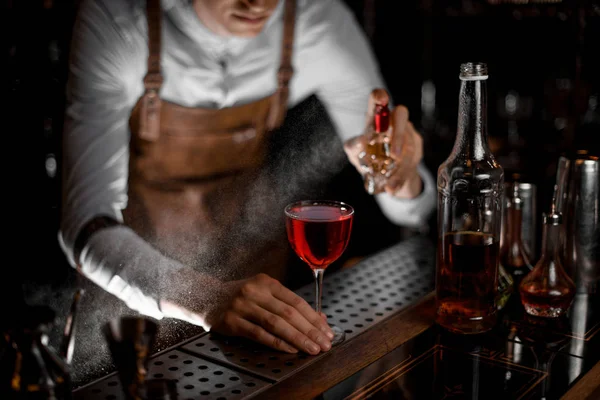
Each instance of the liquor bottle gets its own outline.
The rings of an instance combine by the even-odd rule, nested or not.
[[[530,272],[533,268],[527,254],[522,238],[523,210],[523,201],[520,195],[518,182],[514,182],[512,186],[512,194],[510,198],[510,207],[507,207],[507,216],[506,220],[507,228],[505,240],[507,240],[503,247],[500,261],[505,270],[515,276],[518,280]]]
[[[465,63],[460,66],[460,87],[458,117],[458,130],[453,149],[447,159],[440,165],[437,176],[438,194],[438,236],[436,282],[436,322],[446,329],[459,333],[477,333],[487,331],[495,325],[497,318],[496,300],[498,284],[499,248],[504,179],[503,169],[496,161],[488,146],[487,133],[487,65],[483,63]]]
[[[544,213],[542,236],[542,250],[541,257],[531,272],[524,277],[519,287],[522,303],[526,312],[531,315],[539,317],[559,317],[565,314],[572,303],[575,293],[575,284],[563,268],[559,251],[559,238],[562,222],[562,215],[553,209],[549,214]]]
[[[396,165],[395,161],[391,156],[391,137],[389,131],[389,122],[390,112],[387,104],[377,104],[375,107],[374,120],[372,125],[372,129],[367,136],[364,150],[359,153],[359,160],[361,168],[363,172],[365,188],[369,194],[374,194],[383,192],[387,179],[392,173]]]

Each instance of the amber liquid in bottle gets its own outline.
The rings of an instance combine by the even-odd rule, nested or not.
[[[563,314],[570,306],[574,296],[568,288],[563,288],[558,290],[539,287],[534,283],[530,283],[523,286],[523,289],[521,290],[522,302],[527,312],[530,314],[543,317],[557,317]]]
[[[559,214],[544,215],[544,222],[542,236],[542,255],[531,272],[523,279],[520,285],[521,302],[526,312],[533,316],[554,318],[566,314],[573,300],[575,292],[575,285],[562,266],[558,252],[559,236],[562,219]]]
[[[438,316],[438,322],[443,325],[448,325],[468,323],[472,321],[481,321],[485,325],[485,318],[495,312],[496,282],[492,278],[497,268],[498,244],[491,234],[465,231],[465,232],[448,233],[442,238],[438,248],[438,281],[437,294],[439,303]]]

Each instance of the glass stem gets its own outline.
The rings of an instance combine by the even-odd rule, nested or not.
[[[324,269],[316,269],[314,270],[313,270],[315,278],[315,283],[316,287],[315,294],[315,309],[317,313],[321,312],[322,285],[323,277],[324,273]]]

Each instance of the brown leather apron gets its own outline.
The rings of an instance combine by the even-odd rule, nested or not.
[[[148,71],[144,80],[145,92],[134,107],[130,119],[131,134],[128,191],[128,205],[124,213],[125,223],[164,254],[183,263],[225,279],[237,279],[264,272],[278,279],[283,279],[289,245],[281,235],[272,235],[252,243],[238,239],[244,223],[250,223],[252,210],[248,205],[248,197],[267,157],[269,137],[282,123],[286,115],[289,82],[293,74],[291,63],[296,5],[296,0],[285,0],[283,43],[280,67],[277,74],[278,88],[273,95],[248,104],[222,109],[189,108],[160,99],[159,91],[163,81],[160,67],[161,35],[161,13],[159,0],[149,0],[147,8],[149,43]],[[271,212],[284,213],[278,209]]]

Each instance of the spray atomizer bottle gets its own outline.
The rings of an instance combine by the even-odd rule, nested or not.
[[[391,157],[391,136],[389,128],[390,111],[387,104],[375,104],[374,120],[369,125],[369,131],[367,132],[364,150],[359,153],[359,161],[363,175],[366,190],[370,194],[376,194],[384,191],[385,184],[395,168],[396,164],[395,160]]]

